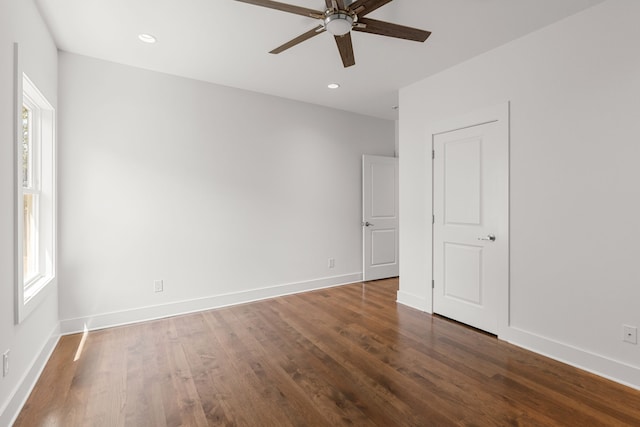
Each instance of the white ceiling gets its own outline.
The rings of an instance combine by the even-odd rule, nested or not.
[[[278,55],[268,54],[270,50],[318,25],[318,21],[306,17],[230,0],[36,0],[60,50],[138,67],[389,119],[397,119],[397,112],[391,108],[398,103],[398,89],[603,1],[599,0],[396,0],[371,13],[368,17],[432,31],[432,35],[424,44],[363,33],[352,33],[356,65],[347,69],[343,68],[335,42],[330,34],[323,33]],[[324,0],[282,0],[287,3],[319,10],[323,10]],[[150,33],[157,37],[158,43],[150,46],[137,40],[138,33]],[[331,82],[341,83],[340,90],[328,90],[326,86]]]

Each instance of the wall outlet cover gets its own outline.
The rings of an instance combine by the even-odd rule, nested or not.
[[[633,344],[637,344],[637,327],[628,325],[623,325],[623,341]]]
[[[163,280],[154,280],[154,292],[163,292]]]
[[[9,372],[9,356],[10,350],[7,350],[2,356],[2,367],[3,377],[7,376]]]

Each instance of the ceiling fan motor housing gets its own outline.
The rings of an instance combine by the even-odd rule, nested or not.
[[[338,11],[329,15],[324,18],[324,26],[327,31],[332,34],[337,36],[341,36],[350,32],[353,26],[354,19],[351,15],[344,11]]]

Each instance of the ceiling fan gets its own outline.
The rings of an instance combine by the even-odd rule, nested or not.
[[[368,18],[364,16],[393,0],[356,0],[349,4],[347,0],[325,0],[326,8],[323,12],[303,7],[267,0],[235,0],[242,2],[279,10],[320,20],[321,24],[269,52],[273,54],[278,54],[298,44],[326,31],[334,35],[343,64],[345,68],[355,65],[355,60],[350,31],[356,31],[409,40],[423,42],[430,36],[432,32]]]

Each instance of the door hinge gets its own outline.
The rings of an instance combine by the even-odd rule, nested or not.
[[[435,287],[435,282],[433,278],[432,280],[432,289],[436,288]]]
[[[432,159],[435,159],[435,150],[432,150]]]
[[[435,224],[435,215],[432,215],[432,224]]]

